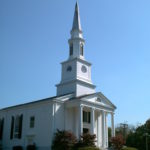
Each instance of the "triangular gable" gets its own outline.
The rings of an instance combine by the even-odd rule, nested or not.
[[[96,92],[98,93],[94,93],[92,94],[86,95],[80,98],[80,100],[82,100],[92,103],[103,106],[108,107],[114,109],[116,109],[116,106],[106,97],[100,92]]]

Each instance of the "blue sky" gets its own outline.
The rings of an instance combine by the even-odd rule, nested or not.
[[[97,0],[91,1],[83,0],[79,0],[81,23],[85,40],[86,40],[85,53],[86,60],[90,61],[93,64],[92,69],[92,77],[93,83],[97,85],[97,91],[100,91],[112,101],[117,107],[115,118],[116,123],[127,121],[129,124],[144,123],[150,116],[150,8],[150,0]],[[0,108],[28,102],[56,95],[56,91],[55,84],[60,83],[61,69],[60,63],[68,58],[68,40],[70,37],[70,32],[72,25],[75,1],[76,0],[12,0],[1,0],[0,3]]]

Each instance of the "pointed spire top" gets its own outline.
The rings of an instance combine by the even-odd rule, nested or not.
[[[81,27],[80,18],[79,9],[78,2],[76,2],[74,16],[72,28],[72,32],[73,30],[77,30],[82,31]]]

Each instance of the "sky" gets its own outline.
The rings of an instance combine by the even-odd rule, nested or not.
[[[117,107],[115,114],[115,122],[116,124],[124,122],[131,124],[144,123],[150,116],[150,8],[150,0],[78,0],[80,10],[81,22],[85,44],[85,56],[86,60],[92,63],[92,81],[97,86],[96,91],[100,91],[114,103]],[[70,37],[70,31],[72,26],[75,3],[75,0],[6,0],[0,0],[0,108],[11,106],[50,97],[56,95],[56,89],[55,85],[60,82],[61,74],[61,67],[60,62],[68,59],[69,51],[68,40]]]

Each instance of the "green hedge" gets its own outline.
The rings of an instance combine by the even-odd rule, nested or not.
[[[81,148],[76,149],[78,150],[101,150],[99,148],[95,147],[83,147]]]
[[[126,147],[121,150],[138,150],[138,149],[131,147]]]

